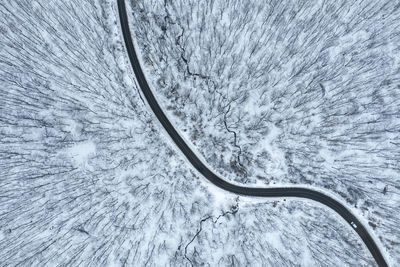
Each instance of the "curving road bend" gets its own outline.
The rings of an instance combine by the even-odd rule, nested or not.
[[[285,188],[258,188],[239,186],[228,182],[218,176],[205,166],[202,162],[189,147],[175,129],[162,110],[160,106],[157,102],[146,80],[138,59],[133,43],[128,23],[126,8],[124,0],[117,0],[121,27],[122,32],[130,62],[134,71],[138,83],[148,103],[158,119],[167,132],[178,147],[183,153],[192,165],[207,179],[212,183],[222,189],[240,195],[260,197],[293,197],[311,199],[327,206],[339,214],[353,229],[361,238],[374,258],[378,265],[383,267],[388,265],[379,248],[365,227],[344,205],[332,198],[320,192],[311,189],[295,187]]]

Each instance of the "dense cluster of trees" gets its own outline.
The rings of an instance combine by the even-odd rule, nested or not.
[[[214,197],[161,137],[152,116],[141,100],[129,69],[118,26],[115,1],[21,1],[0,2],[0,130],[0,266],[46,266],[67,265],[102,266],[113,265],[130,266],[161,265],[182,266],[189,265],[187,258],[215,265],[231,256],[227,255],[199,258],[192,253],[192,248],[201,253],[208,249],[202,241],[223,245],[224,240],[209,236],[196,238],[188,248],[186,257],[184,247],[193,239],[200,221],[205,217],[222,215],[215,224],[214,232],[224,233],[228,227],[232,231],[245,221],[247,212],[254,214],[251,209],[257,208],[261,217],[270,220],[265,226],[286,236],[286,225],[293,221],[289,206],[282,205],[278,208],[286,212],[281,218],[277,208],[260,203],[241,208],[241,217],[234,215],[229,206],[213,201]],[[274,261],[277,253],[271,254],[259,245],[270,243],[254,224],[240,234],[243,240],[238,246],[233,238],[230,254],[254,255],[253,262],[261,258]],[[337,218],[326,219],[332,226],[331,230],[340,236],[334,246],[341,250],[343,244],[351,250],[360,246],[358,237],[338,228]],[[365,265],[373,261],[365,249],[353,251],[362,258],[334,256],[337,262],[361,261]],[[323,233],[303,228],[308,219],[301,218],[305,222],[293,227],[293,233],[303,232],[317,240],[323,238]],[[321,251],[311,244],[315,240],[310,240],[310,252],[317,262],[331,251]],[[290,258],[278,259],[282,263],[295,262],[300,251],[286,250]],[[218,227],[218,223],[231,222],[223,227]],[[237,256],[237,261],[246,262],[245,258]],[[329,217],[333,213],[318,210]],[[313,210],[299,206],[299,210]],[[304,213],[305,218],[314,216]]]
[[[400,6],[392,0],[354,2],[343,1],[271,1],[265,2],[221,1],[159,1],[133,2],[135,32],[155,90],[177,126],[212,166],[228,179],[244,183],[261,182],[267,184],[311,184],[340,194],[347,202],[360,210],[374,227],[388,249],[400,254],[395,245],[399,242],[398,220],[400,169],[400,36]]]
[[[184,163],[162,136],[149,109],[142,102],[125,54],[119,29],[115,1],[39,1],[21,0],[0,3],[0,122],[0,265],[43,266],[67,265],[100,266],[114,265],[129,266],[187,266],[191,263],[218,265],[275,263],[281,265],[307,264],[356,265],[370,266],[374,260],[351,229],[345,227],[331,211],[304,202],[235,203],[233,207],[221,200],[234,197],[222,196],[216,197]],[[140,24],[143,29],[164,32],[166,37],[174,27],[173,45],[164,47],[177,52],[177,70],[171,77],[167,71],[155,82],[168,87],[166,98],[176,99],[168,107],[197,127],[189,131],[201,146],[211,139],[216,146],[227,153],[228,165],[222,159],[221,166],[227,169],[236,168],[240,179],[252,176],[252,171],[249,165],[253,160],[239,126],[248,119],[246,113],[240,113],[237,104],[245,104],[251,95],[245,89],[230,94],[207,66],[199,67],[193,59],[195,52],[188,46],[190,37],[197,29],[187,30],[183,20],[177,20],[174,8],[179,13],[184,6],[170,2],[160,2],[160,13],[138,11],[143,20],[160,23],[159,27],[147,28]],[[148,64],[158,71],[157,64],[168,66],[171,54],[166,53]],[[140,44],[157,45],[164,44],[149,31]],[[196,91],[186,90],[182,82],[170,83],[174,80],[186,79],[203,90]],[[211,126],[225,134],[217,138],[204,139],[204,133],[211,133]],[[254,132],[266,130],[260,117],[254,124]],[[384,188],[384,196],[392,194],[392,185]],[[233,64],[241,64],[241,56],[237,54]],[[185,11],[195,15],[198,11],[194,7]],[[193,97],[213,100],[196,102]],[[205,28],[199,32],[205,34],[210,31]],[[241,74],[232,67],[233,75]],[[156,54],[148,53],[148,61]],[[208,118],[217,124],[207,124]],[[246,7],[234,6],[238,11]],[[221,76],[225,65],[221,63]],[[182,108],[190,104],[193,109]],[[328,238],[330,242],[318,242]]]
[[[213,212],[212,205],[207,206],[208,193],[199,187],[193,174],[179,164],[179,160],[159,137],[149,112],[145,110],[135,87],[123,49],[114,2],[92,1],[12,1],[0,3],[0,146],[0,266],[38,266],[75,265],[91,266],[156,264],[160,256],[166,262],[174,260],[173,254],[183,236],[190,234],[197,225],[197,217]],[[198,199],[191,201],[190,194],[199,189]],[[181,262],[185,260],[182,255],[174,259]],[[203,208],[193,209],[194,202]]]

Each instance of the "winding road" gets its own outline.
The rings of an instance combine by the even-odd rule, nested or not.
[[[128,55],[138,83],[148,103],[158,119],[167,132],[178,147],[183,153],[191,164],[207,179],[212,183],[222,189],[240,195],[260,197],[291,197],[311,199],[327,206],[339,214],[352,228],[361,238],[379,266],[388,266],[379,248],[365,227],[344,205],[332,198],[320,192],[305,188],[297,187],[292,187],[288,188],[284,187],[280,188],[276,187],[272,188],[257,188],[240,186],[232,184],[221,178],[214,173],[207,167],[203,163],[189,147],[175,129],[164,113],[160,106],[157,102],[146,80],[138,59],[133,43],[129,26],[127,14],[124,0],[117,0],[121,27]]]

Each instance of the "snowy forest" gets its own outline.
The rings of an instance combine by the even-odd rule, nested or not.
[[[120,28],[116,1],[107,0],[67,1],[23,0],[0,2],[0,266],[375,266],[375,262],[359,236],[335,212],[315,202],[298,199],[263,199],[238,196],[218,189],[202,177],[190,166],[162,128],[140,93],[126,53]],[[273,185],[309,185],[335,194],[358,211],[379,241],[393,266],[400,264],[399,196],[400,160],[400,6],[394,1],[367,1],[352,3],[345,1],[192,1],[147,0],[143,1],[126,1],[132,33],[142,57],[146,75],[163,108],[176,127],[213,169],[227,179],[236,183],[264,186]]]
[[[242,184],[267,185],[308,185],[335,193],[360,212],[388,250],[399,256],[400,159],[400,5],[395,1],[267,1],[153,1],[132,1],[132,26],[153,88],[171,119],[185,137],[214,169],[229,180]]]

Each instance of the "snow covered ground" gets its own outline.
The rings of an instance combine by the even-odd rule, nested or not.
[[[216,171],[229,180],[247,184],[301,184],[312,185],[334,193],[359,210],[396,262],[400,265],[400,231],[398,227],[400,223],[400,73],[400,6],[397,1],[279,1],[259,2],[241,1],[153,1],[132,1],[132,26],[144,60],[148,77],[162,105],[181,133],[189,140]]]
[[[21,0],[0,3],[0,134],[0,266],[78,266],[187,266],[191,264],[268,266],[372,266],[374,261],[359,238],[337,215],[318,204],[300,201],[251,201],[218,191],[191,170],[158,128],[151,111],[141,100],[122,44],[115,1],[40,1]],[[390,186],[386,195],[393,194]],[[204,142],[203,136],[197,137]]]

